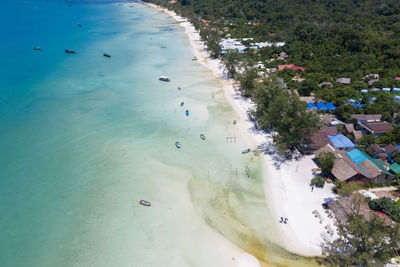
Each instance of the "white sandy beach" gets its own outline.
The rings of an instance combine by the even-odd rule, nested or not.
[[[323,237],[327,236],[325,226],[329,225],[334,226],[333,220],[327,217],[321,205],[326,197],[335,197],[331,189],[332,185],[326,185],[323,189],[315,188],[313,193],[309,184],[314,175],[311,169],[317,167],[310,155],[296,160],[285,161],[278,157],[269,134],[254,129],[253,124],[247,119],[247,111],[254,107],[249,100],[243,98],[235,88],[232,81],[227,78],[218,59],[210,59],[197,31],[187,20],[181,17],[174,12],[152,4],[147,5],[172,16],[184,29],[189,39],[193,49],[193,55],[197,57],[199,63],[210,69],[214,76],[221,80],[225,96],[237,114],[238,118],[237,128],[239,132],[238,136],[245,139],[248,144],[252,149],[261,148],[261,155],[263,162],[263,171],[264,187],[267,203],[276,222],[276,227],[279,231],[279,236],[272,236],[271,240],[291,252],[305,256],[320,255],[321,251],[320,245],[323,241]],[[243,263],[235,262],[240,266],[259,266],[249,254],[244,254],[240,257]],[[322,223],[311,213],[317,209],[322,216]],[[279,223],[279,217],[288,217],[288,224]]]

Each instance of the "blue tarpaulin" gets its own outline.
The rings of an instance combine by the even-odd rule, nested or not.
[[[395,88],[394,87],[393,92],[398,93],[400,93],[400,88]]]
[[[351,104],[356,108],[361,108],[365,105],[362,104]]]
[[[361,89],[361,94],[367,94],[368,92],[368,90],[367,89],[363,89],[362,91]]]
[[[315,104],[311,103],[307,103],[307,108],[309,109],[316,108]]]
[[[326,104],[326,108],[329,110],[335,110],[336,109],[335,105],[331,102],[330,102]]]
[[[309,102],[311,103],[307,103],[307,107],[308,109],[317,108],[319,110],[334,110],[336,109],[335,105],[331,102],[330,102],[326,104],[322,102],[320,102],[316,104]]]
[[[320,102],[316,104],[317,109],[322,110],[326,110],[327,109],[325,103],[321,102]]]
[[[339,134],[337,135],[328,135],[328,137],[332,143],[335,147],[340,149],[347,148],[351,148],[355,147],[354,143],[352,143],[350,139],[349,139],[345,136],[343,134]]]
[[[384,88],[383,87],[382,92],[390,92],[391,89],[389,88]]]

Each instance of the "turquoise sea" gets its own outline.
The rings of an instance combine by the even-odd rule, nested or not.
[[[240,154],[248,146],[239,138],[236,144],[225,144],[225,137],[238,134],[232,120],[237,119],[232,109],[225,100],[219,83],[208,70],[192,60],[192,49],[182,28],[169,16],[138,3],[103,1],[28,0],[28,5],[24,1],[4,0],[0,12],[1,51],[0,84],[0,266],[231,266],[231,248],[240,248],[268,263],[285,262],[293,257],[270,241],[274,230],[264,196],[259,158],[251,154]],[[138,205],[140,199],[151,200],[152,206],[148,208]],[[171,77],[169,84],[157,80],[161,74]],[[75,54],[64,54],[64,49],[76,50]],[[181,150],[174,147],[177,140],[182,144]],[[206,142],[199,138],[200,133],[206,134]],[[110,54],[111,58],[102,57],[104,52]],[[34,46],[41,47],[41,51],[33,50]]]

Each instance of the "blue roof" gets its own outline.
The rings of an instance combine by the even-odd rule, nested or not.
[[[365,160],[367,160],[367,158],[362,152],[357,149],[354,149],[346,153],[346,154],[354,163],[358,164],[364,161]]]
[[[357,102],[353,99],[349,99],[348,101],[350,104],[354,104]]]
[[[343,134],[339,134],[337,135],[328,135],[328,137],[329,139],[336,148],[351,148],[355,147],[354,143],[352,143],[350,139],[349,139],[345,136]]]
[[[307,104],[307,109],[311,109],[316,107],[315,104],[314,104],[310,102],[308,103]]]
[[[394,87],[393,92],[397,92],[396,93],[400,92],[400,88],[395,88]]]
[[[385,92],[390,92],[391,89],[389,88],[383,88],[382,91]]]
[[[359,164],[364,161],[367,160],[369,160],[362,152],[357,149],[354,149],[350,151],[345,154],[361,169],[369,176],[369,173],[364,170]]]

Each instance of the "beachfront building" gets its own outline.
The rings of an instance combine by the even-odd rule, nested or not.
[[[300,73],[305,71],[305,68],[304,67],[300,67],[293,64],[288,64],[284,65],[278,65],[278,69],[279,71],[289,68],[289,69],[293,69],[295,73]]]
[[[334,147],[338,149],[347,150],[351,149],[355,147],[355,144],[349,139],[345,136],[342,134],[338,134],[336,135],[330,135],[326,136],[329,138],[331,145],[332,143]]]
[[[227,38],[225,39],[221,39],[219,43],[220,46],[222,51],[221,54],[226,54],[229,50],[233,51],[237,51],[239,53],[244,53],[247,48],[255,49],[256,50],[260,48],[272,46],[283,46],[286,44],[282,42],[275,43],[263,42],[252,43],[248,46],[245,45],[241,42],[246,41],[251,41],[254,39],[252,38],[243,38],[239,39],[231,38]]]
[[[286,61],[288,56],[284,51],[282,51],[277,58],[277,60]]]
[[[351,80],[350,78],[339,78],[335,80],[337,81],[336,82],[347,85],[350,84]]]
[[[334,115],[327,113],[325,113],[320,115],[320,121],[323,122],[325,126],[330,126],[345,125],[345,123],[336,118]]]
[[[317,150],[323,147],[328,144],[332,145],[330,139],[327,137],[330,135],[335,135],[339,134],[336,126],[333,126],[329,127],[323,127],[317,132],[311,134],[305,138],[305,143],[307,146],[313,150]]]
[[[355,207],[352,199],[352,195],[347,197],[342,197],[328,204],[329,209],[335,214],[336,220],[342,224],[346,224],[347,222],[348,214],[354,214],[355,211],[359,215],[363,215],[368,221],[376,214],[384,220],[386,226],[390,226],[393,224],[392,220],[388,216],[381,212],[374,211],[369,208],[367,202],[359,202],[359,206]],[[374,193],[367,191],[367,197],[372,198],[377,198]]]
[[[388,160],[390,161],[395,151],[396,153],[397,149],[397,148],[391,144],[380,146],[377,144],[372,144],[370,147],[371,151],[373,151],[373,158],[378,158],[382,160]]]
[[[353,114],[349,117],[352,119],[355,119],[362,122],[377,122],[381,121],[382,114]]]
[[[352,134],[354,138],[353,140],[356,142],[358,142],[363,136],[362,131],[358,131],[356,130],[352,132]]]
[[[367,134],[372,134],[376,137],[379,137],[384,135],[393,130],[393,126],[389,123],[384,121],[382,122],[363,122],[359,121],[358,124],[358,128],[363,132]]]
[[[331,145],[329,143],[314,153],[317,158],[322,152],[330,152],[335,154],[336,158],[334,165],[331,171],[332,175],[337,179],[343,182],[357,181],[363,183],[372,181],[378,184],[383,184],[390,183],[393,179],[393,175],[388,170],[389,167],[383,161],[378,159],[374,159],[365,153],[357,149],[354,149],[350,151],[346,151],[337,149]]]

